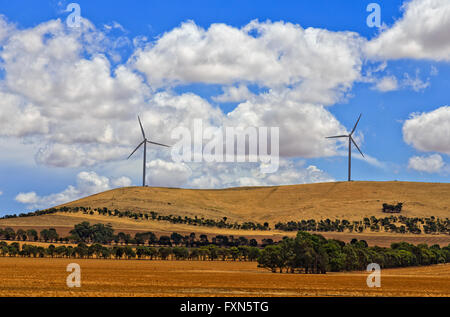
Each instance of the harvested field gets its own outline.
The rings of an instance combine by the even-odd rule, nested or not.
[[[255,262],[189,261],[100,260],[0,258],[0,296],[210,296],[361,296],[450,296],[450,264],[424,267],[388,269],[382,271],[381,280],[381,288],[368,288],[366,284],[367,272],[331,273],[324,275],[310,275],[270,273],[266,270],[258,268]],[[81,288],[67,288],[66,283],[66,265],[75,262],[81,265]]]

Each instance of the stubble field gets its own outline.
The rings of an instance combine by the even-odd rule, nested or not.
[[[368,272],[331,273],[324,275],[284,274],[274,273],[258,268],[256,262],[185,261],[106,260],[97,260],[6,258],[0,258],[0,296],[164,296],[290,296],[450,296],[450,264],[433,266],[382,270],[381,279],[381,288],[368,288],[366,284]],[[81,288],[70,288],[66,286],[66,279],[69,273],[65,271],[67,264],[76,262],[81,266]]]

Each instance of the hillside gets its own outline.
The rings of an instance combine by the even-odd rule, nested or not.
[[[101,193],[62,205],[62,206],[105,207],[112,209],[148,212],[155,211],[161,214],[167,214],[195,216],[213,219],[219,219],[226,217],[232,221],[253,221],[274,223],[280,221],[335,218],[354,220],[360,220],[364,217],[369,217],[373,215],[379,217],[387,215],[381,212],[382,203],[403,202],[403,207],[402,215],[410,217],[426,217],[433,216],[446,218],[450,216],[450,183],[382,182],[335,182],[331,183],[308,184],[270,187],[246,187],[212,190],[181,189],[175,188],[133,187],[116,189]]]
[[[229,222],[236,221],[240,223],[247,221],[269,222],[273,229],[275,222],[282,221],[309,219],[336,219],[361,220],[365,217],[375,216],[379,218],[389,215],[381,211],[382,203],[404,202],[404,208],[400,214],[409,217],[436,217],[445,218],[450,216],[450,184],[438,183],[392,182],[337,182],[313,184],[267,187],[247,187],[213,190],[178,189],[174,188],[132,187],[110,190],[59,206],[102,208],[145,212],[155,211],[161,214],[168,214],[221,220],[225,216]],[[275,230],[267,231],[238,230],[170,223],[166,221],[147,221],[94,214],[72,213],[58,213],[54,214],[20,218],[0,219],[0,227],[10,226],[16,229],[40,229],[53,227],[64,236],[78,223],[85,221],[93,223],[110,223],[117,232],[121,231],[132,234],[144,231],[152,231],[159,235],[174,232],[185,234],[192,232],[199,234],[215,235],[219,234],[252,237],[257,239],[270,238],[278,240],[287,235],[292,235],[296,233]],[[450,243],[450,237],[446,235],[428,235],[400,234],[381,232],[352,233],[324,232],[323,235],[329,238],[336,238],[348,242],[353,238],[364,239],[370,244],[389,246],[391,242],[406,241],[413,243],[422,243],[446,245]]]

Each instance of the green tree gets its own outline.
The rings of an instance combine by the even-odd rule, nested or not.
[[[49,256],[53,258],[55,254],[56,247],[52,244],[48,246],[46,250],[46,252]]]
[[[3,230],[3,236],[4,236],[6,240],[14,240],[16,236],[16,234],[13,228],[9,227],[8,227]]]
[[[229,250],[231,256],[233,261],[237,261],[235,260],[238,259],[240,255],[239,249],[236,247],[231,247]]]
[[[181,241],[182,241],[183,237],[182,235],[176,232],[173,232],[170,237],[170,238],[173,242],[176,245],[180,245]]]
[[[20,239],[24,241],[28,240],[27,239],[27,235],[26,231],[22,229],[18,229],[16,234],[18,239],[20,240]]]
[[[159,244],[163,246],[170,246],[172,245],[170,237],[166,236],[162,235],[164,236],[160,236],[159,240]]]
[[[27,235],[29,240],[32,241],[37,241],[38,239],[38,234],[36,230],[34,229],[31,229],[27,230]]]
[[[280,251],[279,250],[279,246],[277,245],[268,245],[263,249],[259,258],[258,259],[258,266],[261,267],[270,269],[271,271],[275,273],[277,268],[281,266],[282,267],[284,267],[284,263],[281,263],[281,259],[279,255]]]
[[[168,258],[172,253],[172,249],[168,247],[160,247],[158,251],[159,255],[162,260],[167,260]]]
[[[172,250],[176,260],[183,260],[188,258],[189,256],[189,252],[187,248],[185,247],[174,247],[173,250]]]
[[[75,225],[73,229],[69,232],[71,235],[72,240],[73,240],[77,242],[89,242],[92,238],[92,229],[89,223],[90,222],[85,221],[83,222]]]
[[[261,253],[260,249],[252,246],[252,247],[249,248],[248,259],[248,260],[253,261],[257,260],[259,257]]]

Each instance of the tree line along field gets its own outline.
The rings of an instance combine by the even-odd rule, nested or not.
[[[391,269],[382,269],[381,274],[381,288],[368,288],[366,284],[368,272],[330,273],[323,275],[299,274],[273,274],[266,270],[255,266],[253,262],[233,261],[186,261],[102,260],[82,259],[20,258],[0,257],[0,296],[78,296],[104,296],[108,297],[131,296],[181,296],[185,297],[202,296],[237,296],[241,297],[294,296],[410,296],[418,297],[427,296],[450,296],[450,264]],[[77,262],[81,268],[81,288],[68,288],[65,280],[69,274],[66,270],[67,264]]]
[[[191,226],[179,224],[173,224],[162,221],[144,221],[105,216],[91,215],[86,216],[72,213],[58,214],[54,214],[35,217],[16,218],[0,220],[0,228],[4,229],[10,226],[16,232],[21,229],[25,231],[32,229],[36,229],[38,233],[44,229],[55,228],[60,237],[67,237],[75,224],[85,221],[97,223],[110,224],[116,232],[123,232],[134,237],[136,233],[149,232],[153,232],[159,237],[164,235],[169,236],[175,231],[185,236],[194,233],[198,236],[205,235],[211,240],[218,235],[231,236],[238,238],[242,236],[249,240],[255,239],[261,245],[264,239],[271,239],[274,241],[280,241],[284,236],[293,237],[297,233],[294,231],[289,231],[283,232],[275,230],[264,231],[246,230],[235,230],[214,228],[198,226]],[[449,235],[421,234],[398,234],[387,232],[348,233],[344,232],[320,232],[320,234],[329,239],[336,239],[349,243],[352,239],[365,240],[371,246],[389,247],[392,243],[404,241],[413,244],[420,244],[424,243],[429,245],[438,244],[442,247],[450,244],[450,239]]]
[[[328,219],[316,221],[315,219],[302,220],[298,221],[290,221],[286,223],[279,222],[275,224],[274,228],[283,231],[290,231],[335,232],[356,232],[360,233],[369,230],[372,232],[378,232],[382,231],[403,234],[408,233],[419,234],[423,233],[428,234],[450,234],[450,218],[441,219],[433,216],[422,218],[417,217],[411,218],[400,215],[396,216],[391,215],[380,218],[374,216],[366,217],[362,220],[358,221],[350,221],[346,219],[338,219],[332,220]],[[255,230],[264,231],[271,230],[269,223],[265,222],[262,224],[251,221],[247,221],[243,223],[233,223],[227,222],[228,218],[224,216],[221,220],[200,218],[196,216],[193,218],[188,216],[160,215],[156,211],[142,212],[121,211],[116,209],[112,210],[105,207],[92,209],[89,207],[65,207],[53,208],[15,215],[7,215],[2,218],[7,219],[34,217],[59,213],[81,213],[84,215],[99,215],[145,221],[165,221],[174,224],[182,224],[196,226],[213,227],[223,229],[248,230]]]
[[[0,242],[0,256],[38,258],[65,258],[130,259],[166,260],[170,259],[181,260],[222,260],[257,261],[259,267],[265,268],[273,272],[306,273],[320,273],[359,270],[363,270],[370,263],[377,263],[383,268],[429,265],[446,263],[450,262],[450,245],[442,248],[438,245],[414,245],[404,242],[391,244],[391,248],[369,247],[366,241],[354,239],[349,243],[333,239],[327,239],[320,235],[299,231],[295,238],[284,237],[281,241],[266,240],[264,245],[258,245],[255,239],[250,241],[243,237],[235,239],[225,236],[216,236],[212,242],[204,234],[198,238],[193,234],[185,236],[175,232],[170,236],[162,236],[158,239],[153,232],[137,233],[134,238],[121,232],[115,235],[111,226],[100,224],[90,225],[87,221],[74,226],[65,241],[78,244],[74,247],[62,245],[56,246],[51,244],[46,247],[26,244]],[[40,236],[46,241],[59,240],[55,229],[43,229]],[[7,234],[13,229],[7,228],[2,232]],[[114,242],[116,246],[109,246]]]

